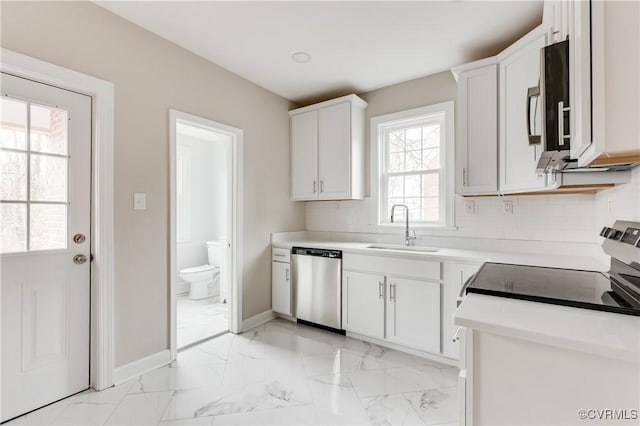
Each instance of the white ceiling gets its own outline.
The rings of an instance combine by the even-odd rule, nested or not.
[[[362,93],[392,84],[439,72],[469,61],[492,55],[540,23],[542,18],[542,1],[461,1],[451,0],[426,2],[370,1],[300,2],[134,1],[97,1],[100,6],[290,100],[301,103],[349,93]],[[311,62],[303,64],[292,62],[291,54],[300,51],[308,52],[312,57]]]

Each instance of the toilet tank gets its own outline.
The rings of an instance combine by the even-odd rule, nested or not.
[[[208,257],[208,264],[213,266],[220,267],[222,260],[222,251],[225,245],[224,241],[218,240],[220,241],[209,241],[206,243],[207,247]]]

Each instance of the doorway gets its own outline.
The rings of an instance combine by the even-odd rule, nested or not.
[[[2,307],[2,407],[1,422],[89,388],[89,378],[91,255],[91,97],[2,72],[2,94],[0,109],[0,243]]]
[[[238,290],[239,276],[238,260],[239,254],[238,239],[240,223],[238,212],[240,178],[242,130],[177,111],[170,110],[171,132],[171,198],[171,322],[171,349],[174,360],[178,350],[229,331],[239,332],[239,303]]]

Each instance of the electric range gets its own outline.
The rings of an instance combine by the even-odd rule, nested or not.
[[[604,227],[600,235],[604,238],[603,249],[611,258],[610,270],[605,273],[601,272],[486,262],[480,269],[465,285],[465,293],[474,293],[560,305],[640,316],[640,223],[636,222],[617,221],[612,228]]]

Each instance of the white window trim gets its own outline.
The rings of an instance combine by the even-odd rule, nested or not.
[[[405,223],[391,224],[388,220],[388,215],[381,211],[382,200],[381,173],[383,165],[384,133],[383,129],[404,122],[415,120],[417,116],[435,114],[443,111],[445,115],[445,125],[440,131],[444,131],[443,140],[441,151],[442,166],[444,170],[441,175],[444,179],[441,184],[442,198],[445,207],[443,221],[437,223],[419,222],[410,222],[410,227],[418,229],[455,229],[454,222],[455,213],[454,208],[455,175],[454,150],[454,101],[445,102],[393,113],[372,117],[371,122],[371,194],[375,207],[375,222],[379,230],[403,228]]]

